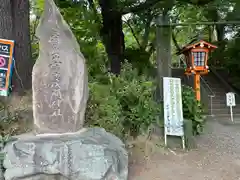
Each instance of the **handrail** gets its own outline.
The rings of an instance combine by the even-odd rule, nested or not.
[[[201,75],[200,78],[204,84],[205,85],[206,85],[211,94],[212,95],[208,95],[211,96],[215,97],[215,94],[212,90],[210,86],[206,81],[204,78],[203,79]]]
[[[210,96],[208,93],[208,97],[210,97],[210,115],[213,116],[213,112],[212,114],[213,108],[213,99],[215,96],[215,94],[208,83],[206,82],[208,81],[203,80],[205,79],[200,76],[200,79],[203,85],[204,84],[205,85],[210,93]],[[205,88],[200,88],[203,89],[206,91]]]

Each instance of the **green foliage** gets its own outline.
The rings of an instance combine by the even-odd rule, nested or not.
[[[111,86],[109,85],[105,85],[98,83],[89,83],[90,93],[90,95],[88,101],[88,106],[86,112],[86,117],[87,125],[90,126],[98,126],[103,128],[107,131],[113,133],[119,137],[124,138],[125,135],[123,131],[124,129],[121,123],[121,109],[119,101],[114,95],[111,91]]]
[[[32,0],[30,1],[32,14],[39,15],[42,13],[44,6],[44,0],[40,0],[36,1]]]
[[[97,126],[104,127],[108,131],[124,139],[126,139],[129,135],[135,138],[140,134],[148,131],[151,124],[156,123],[159,116],[160,111],[160,107],[153,99],[153,93],[155,89],[153,82],[148,79],[143,75],[139,77],[135,68],[134,70],[129,63],[125,63],[123,69],[122,74],[117,77],[113,75],[109,75],[109,84],[90,83],[90,95],[86,117],[88,125],[93,126]]]
[[[130,64],[126,63],[123,68],[122,75],[118,77],[114,77],[112,82],[116,95],[120,102],[122,110],[122,115],[124,116],[124,120],[123,124],[125,128],[129,128],[129,130],[132,136],[135,137],[141,133],[141,131],[146,132],[152,123],[156,123],[160,112],[160,106],[154,101],[153,97],[153,93],[157,87],[153,83],[153,81],[148,80],[146,75],[138,76],[136,69],[133,69]]]
[[[9,106],[5,103],[7,102],[0,101],[0,135],[3,135],[4,136],[10,133],[10,134],[12,133],[8,131],[9,129],[10,124],[14,123],[15,122],[19,119],[18,114],[14,112],[11,112]]]
[[[203,126],[205,122],[206,117],[204,115],[204,111],[202,106],[200,102],[196,100],[194,92],[192,88],[187,86],[183,86],[182,94],[183,110],[183,115],[184,119],[192,121],[192,129],[188,129],[191,130],[193,135],[197,135],[203,132]],[[191,134],[187,132],[185,132],[188,134]]]
[[[5,157],[5,154],[3,153],[3,149],[8,142],[15,140],[15,138],[11,137],[11,136],[13,132],[9,132],[9,127],[12,123],[17,121],[18,119],[18,115],[14,113],[10,112],[9,108],[4,101],[0,101],[0,171],[3,170],[3,161]]]
[[[152,70],[153,66],[150,61],[150,58],[151,54],[143,49],[136,48],[130,47],[132,48],[127,48],[125,52],[125,57],[128,61],[128,62],[132,64],[133,67],[137,69],[139,74],[141,74],[143,73],[147,75],[148,73],[149,75],[149,71]]]
[[[240,78],[239,74],[240,66],[239,60],[240,56],[240,43],[239,34],[237,34],[235,40],[229,42],[225,51],[226,52],[219,54],[223,57],[223,63],[222,63],[227,70],[229,74],[229,77],[228,82],[230,82],[233,86],[239,90],[240,90]]]

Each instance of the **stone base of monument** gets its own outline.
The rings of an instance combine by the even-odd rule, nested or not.
[[[111,134],[100,128],[88,128],[75,133],[57,134],[46,134],[33,136],[29,134],[27,135],[19,136],[17,141],[11,142],[6,145],[4,151],[6,153],[6,157],[4,161],[4,166],[6,169],[4,176],[6,180],[14,180],[18,179],[25,180],[98,180],[127,180],[128,172],[128,155],[121,140]]]

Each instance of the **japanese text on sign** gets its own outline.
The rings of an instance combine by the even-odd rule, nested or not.
[[[236,106],[235,98],[235,94],[232,92],[230,92],[226,94],[226,100],[227,106]]]
[[[8,96],[11,85],[11,81],[13,66],[13,61],[14,61],[13,57],[14,41],[5,39],[0,39],[0,96]]]
[[[165,134],[175,136],[182,136],[184,135],[183,126],[183,119],[182,104],[181,85],[181,80],[178,78],[173,78],[165,77],[163,78],[164,102],[164,118],[165,130]]]

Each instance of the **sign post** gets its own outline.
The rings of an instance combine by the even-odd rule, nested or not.
[[[11,87],[11,80],[13,68],[14,62],[13,54],[14,48],[14,41],[10,40],[2,39],[0,39],[0,96],[8,96],[10,87]]]
[[[167,136],[180,136],[182,139],[182,146],[184,150],[185,148],[185,142],[183,125],[183,121],[182,100],[181,80],[180,78],[176,78],[164,77],[163,80],[164,101],[164,125],[165,143],[166,147],[167,145]]]
[[[230,106],[230,112],[231,120],[233,123],[233,112],[232,107],[235,106],[236,106],[235,97],[235,93],[231,92],[227,92],[229,93],[226,93],[226,103],[229,108]]]

